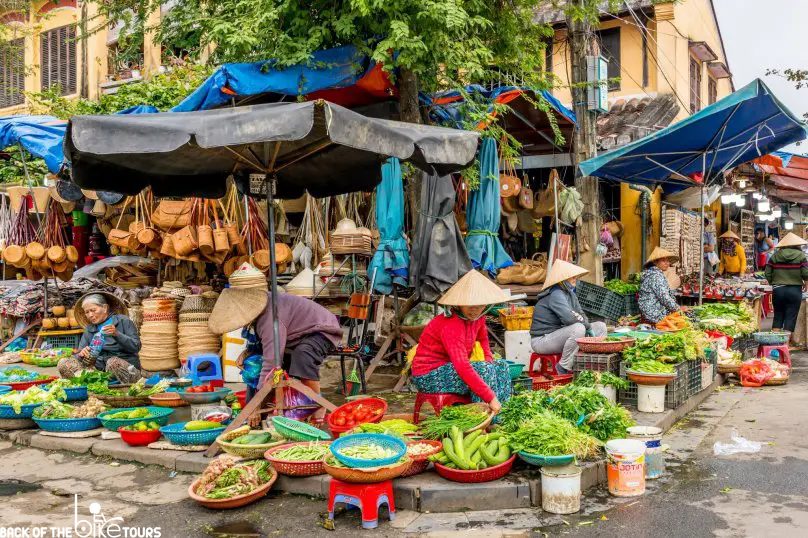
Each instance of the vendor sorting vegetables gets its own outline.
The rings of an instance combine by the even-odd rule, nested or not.
[[[78,375],[81,371],[94,369],[110,373],[122,383],[130,384],[141,378],[139,356],[141,344],[135,324],[126,315],[127,309],[123,302],[113,294],[105,292],[92,292],[80,297],[75,306],[75,317],[84,329],[78,347],[78,352],[71,357],[60,360],[56,367],[63,378],[70,378]]]
[[[639,309],[644,322],[655,325],[668,315],[679,310],[679,306],[664,274],[672,264],[678,261],[679,257],[660,247],[656,247],[647,260],[643,274],[638,299]]]
[[[808,285],[808,261],[802,249],[808,242],[793,233],[788,233],[775,247],[775,252],[769,259],[765,269],[766,279],[773,288],[772,300],[774,310],[773,329],[781,329],[791,332],[795,329],[802,299],[803,286]]]
[[[475,269],[465,275],[440,298],[438,303],[451,308],[451,312],[434,318],[426,327],[419,341],[412,365],[413,382],[420,392],[439,393],[471,394],[472,400],[486,402],[495,413],[499,412],[502,403],[511,397],[511,382],[507,363],[503,361],[493,361],[484,314],[488,306],[509,301],[511,296]],[[471,362],[470,358],[476,342],[483,348],[484,360]]]
[[[587,336],[605,336],[607,331],[606,326],[603,322],[590,322],[583,310],[574,291],[577,278],[588,273],[586,269],[562,260],[556,260],[549,271],[535,307],[530,332],[532,350],[541,354],[562,354],[561,360],[556,366],[558,373],[563,374],[572,372],[578,349],[577,339]]]
[[[244,263],[229,276],[230,286],[221,293],[208,321],[209,329],[218,335],[245,327],[252,327],[263,351],[263,357],[260,373],[255,381],[257,389],[264,385],[269,374],[275,369],[276,361],[272,355],[274,337],[271,300],[277,300],[280,346],[283,369],[292,377],[296,378],[316,393],[320,394],[320,379],[319,370],[324,360],[342,340],[342,330],[336,317],[326,309],[309,299],[292,295],[281,294],[274,298],[270,296],[265,275],[248,263]],[[321,421],[326,409],[320,408],[315,414],[315,419]],[[243,358],[238,361],[241,368]]]
[[[725,276],[742,276],[746,271],[746,255],[743,248],[740,243],[740,239],[738,235],[731,231],[727,231],[718,238],[722,240],[720,257],[719,272]]]

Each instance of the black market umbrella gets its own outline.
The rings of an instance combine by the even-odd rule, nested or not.
[[[473,268],[461,233],[454,214],[455,200],[455,191],[450,177],[441,177],[435,174],[424,173],[422,180],[421,197],[421,206],[417,223],[410,264],[410,283],[425,301],[431,302],[435,301],[462,276]]]
[[[82,188],[107,190],[134,195],[149,185],[156,196],[222,197],[225,193],[228,177],[235,172],[242,191],[255,195],[269,194],[268,215],[270,246],[272,295],[277,297],[277,277],[275,263],[274,197],[297,198],[306,191],[316,197],[320,197],[372,189],[381,181],[381,164],[391,156],[431,173],[443,175],[462,169],[475,158],[479,134],[474,132],[370,118],[329,102],[318,100],[304,103],[279,103],[191,112],[175,112],[135,115],[77,116],[70,120],[64,142],[65,155],[70,162],[74,181]],[[276,364],[281,362],[278,333],[277,302],[272,300]]]

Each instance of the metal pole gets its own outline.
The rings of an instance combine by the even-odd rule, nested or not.
[[[276,237],[275,239],[274,208],[274,197],[276,185],[276,176],[265,178],[265,183],[267,198],[267,212],[269,235],[270,275],[273,329],[273,352],[275,356],[275,363],[277,368],[282,368],[282,359],[280,350],[278,309],[277,300],[278,296],[277,273],[275,251]]]

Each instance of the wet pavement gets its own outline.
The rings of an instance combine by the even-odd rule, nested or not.
[[[723,387],[666,434],[664,442],[670,446],[668,475],[650,483],[643,497],[616,499],[603,489],[587,491],[579,515],[555,516],[536,508],[528,509],[446,513],[419,513],[399,511],[394,522],[388,523],[384,509],[379,529],[362,532],[357,511],[338,512],[335,531],[327,531],[322,525],[326,504],[324,500],[273,492],[266,499],[242,509],[218,512],[201,508],[187,498],[186,490],[194,476],[151,466],[119,462],[96,456],[44,451],[0,441],[0,502],[4,506],[0,527],[71,526],[74,520],[74,495],[78,495],[78,513],[89,517],[91,503],[95,502],[106,517],[120,517],[127,527],[145,528],[159,526],[163,537],[350,536],[359,533],[376,536],[613,536],[628,537],[775,536],[779,538],[808,535],[808,413],[808,353],[794,356],[796,368],[788,385],[758,389]],[[748,439],[764,443],[760,453],[725,456],[712,455],[715,441],[729,442],[733,428]]]

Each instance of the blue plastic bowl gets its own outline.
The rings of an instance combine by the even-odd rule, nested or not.
[[[97,417],[84,418],[50,419],[34,418],[33,419],[42,430],[57,432],[75,432],[91,430],[101,426],[101,422]]]
[[[11,419],[32,418],[33,411],[39,406],[43,404],[40,403],[33,404],[26,404],[21,406],[21,411],[19,414],[15,413],[11,405],[0,405],[0,419]]]
[[[226,428],[225,426],[206,430],[190,431],[183,430],[187,422],[168,424],[160,428],[160,432],[172,443],[178,445],[211,445],[215,440]]]
[[[363,468],[384,466],[393,464],[399,461],[406,453],[406,446],[403,441],[393,436],[382,434],[374,434],[365,433],[361,434],[354,434],[343,436],[332,442],[330,446],[330,451],[340,463],[352,468]],[[363,444],[375,444],[380,445],[385,448],[389,448],[395,451],[395,455],[387,458],[377,459],[364,459],[356,458],[344,455],[340,451],[346,448]]]

